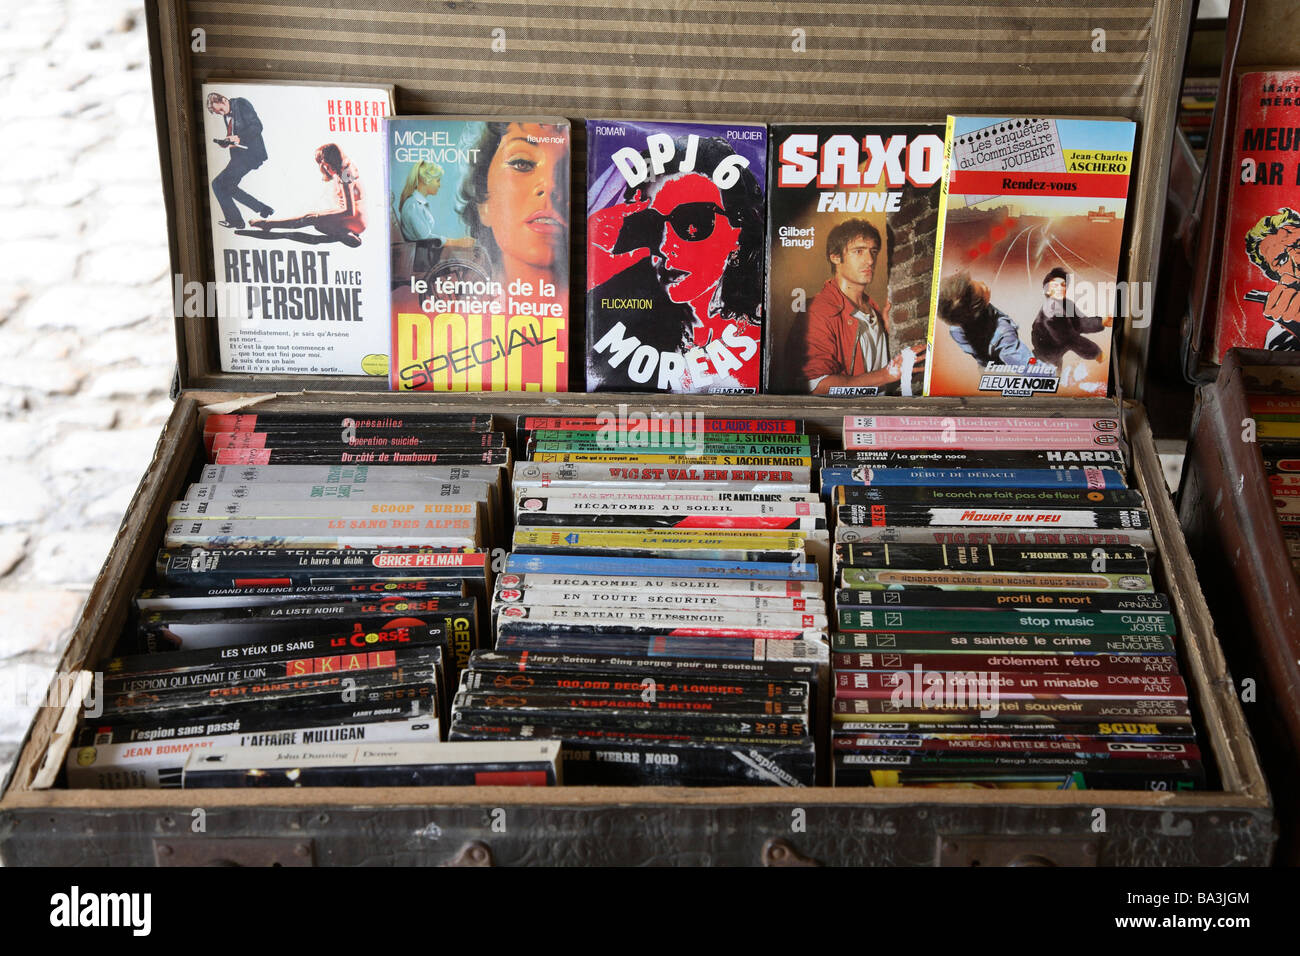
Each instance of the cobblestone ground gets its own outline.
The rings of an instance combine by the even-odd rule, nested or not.
[[[7,770],[47,683],[171,407],[167,394],[174,359],[164,210],[160,185],[146,38],[141,0],[9,0],[0,6],[0,116],[5,117],[7,146],[0,161],[0,462],[5,478],[0,494],[0,777]]]

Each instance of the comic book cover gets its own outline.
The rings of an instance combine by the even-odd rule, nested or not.
[[[1238,79],[1236,119],[1221,272],[1220,293],[1214,355],[1221,362],[1228,349],[1236,347],[1277,350],[1300,350],[1300,165],[1293,158],[1300,141],[1300,70],[1243,73]]]
[[[761,385],[765,241],[766,127],[760,124],[588,121],[587,268],[587,390],[619,390],[685,393],[756,393]]]
[[[390,224],[391,354],[390,386],[394,390],[467,391],[568,391],[569,301],[570,130],[567,120],[555,118],[392,117],[385,125],[387,192]]]
[[[217,316],[220,366],[225,372],[337,375],[386,375],[388,346],[384,265],[387,252],[381,195],[384,158],[382,118],[392,111],[392,86],[215,82],[202,85],[203,123],[215,266],[213,295],[196,295],[188,286],[179,290],[183,315]]]
[[[769,392],[847,397],[882,394],[920,395],[924,367],[943,154],[943,125],[800,124],[772,126],[769,195],[769,328],[765,350],[766,387]]]
[[[1136,125],[1128,121],[965,117],[949,117],[946,137],[947,170],[940,198],[939,237],[931,299],[926,395],[1098,396],[1107,394],[1118,266]]]

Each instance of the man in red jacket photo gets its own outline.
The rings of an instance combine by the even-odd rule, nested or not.
[[[826,253],[833,273],[808,308],[808,331],[802,372],[812,394],[827,395],[842,389],[883,390],[902,378],[906,352],[912,352],[914,368],[922,368],[926,357],[924,344],[902,350],[891,358],[887,304],[882,309],[868,294],[883,243],[878,229],[865,219],[849,219],[835,226],[828,234]]]

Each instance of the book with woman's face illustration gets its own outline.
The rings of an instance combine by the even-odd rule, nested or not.
[[[396,117],[387,121],[387,191],[391,239],[391,386],[396,390],[490,391],[565,391],[568,387],[570,184],[570,144],[567,120],[530,118]]]

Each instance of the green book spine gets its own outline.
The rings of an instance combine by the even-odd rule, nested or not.
[[[937,610],[920,611],[843,609],[838,612],[839,630],[853,632],[962,632],[1074,634],[1143,634],[1172,635],[1176,633],[1175,622],[1171,614],[1130,612],[1100,614],[1080,613],[1055,614],[1049,611],[1023,611]]]

